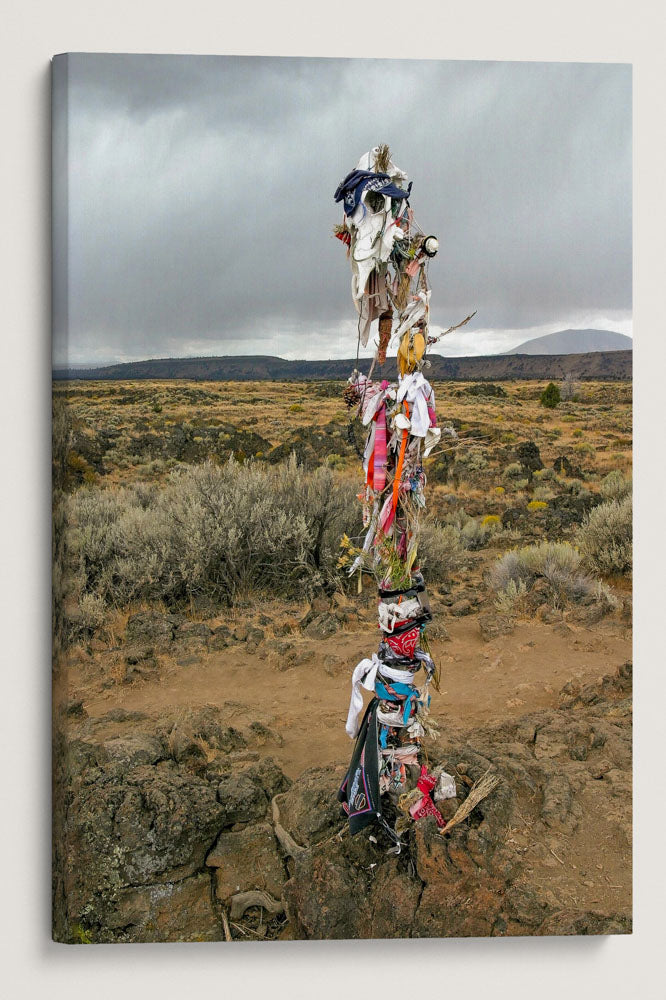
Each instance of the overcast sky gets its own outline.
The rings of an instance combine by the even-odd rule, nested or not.
[[[55,363],[97,363],[155,357],[224,354],[270,354],[290,358],[353,357],[356,349],[356,315],[350,295],[350,269],[343,245],[330,234],[343,213],[332,197],[338,183],[370,147],[387,141],[394,159],[413,181],[411,204],[421,228],[440,237],[440,252],[431,265],[431,327],[447,328],[477,309],[468,328],[441,341],[442,354],[482,354],[507,350],[530,337],[568,327],[609,329],[631,334],[631,70],[628,65],[409,61],[76,54],[57,61],[54,100],[55,126],[66,121],[68,156],[68,285],[55,287]]]

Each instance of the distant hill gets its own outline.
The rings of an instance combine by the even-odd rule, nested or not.
[[[582,353],[632,350],[633,346],[632,338],[616,332],[592,329],[584,329],[580,330],[568,329],[532,339],[505,353],[508,354],[541,355],[584,354]]]
[[[229,357],[178,358],[156,359],[91,368],[53,371],[55,380],[140,380],[257,381],[342,380],[347,378],[357,362],[353,359],[321,361],[291,361],[269,356],[235,356]],[[446,357],[431,355],[428,377],[437,380],[482,381],[561,379],[569,373],[580,380],[600,380],[605,381],[630,380],[632,373],[632,352],[628,350],[579,354],[517,354],[474,357]],[[359,367],[367,373],[371,361],[364,358]],[[388,359],[386,367],[393,374],[395,367],[394,359]]]

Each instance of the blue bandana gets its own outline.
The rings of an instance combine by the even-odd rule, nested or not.
[[[412,182],[409,183],[407,191],[398,188],[391,180],[388,174],[356,169],[348,174],[337,188],[334,197],[335,202],[343,201],[344,212],[348,215],[352,215],[359,203],[364,190],[376,191],[397,200],[407,199],[411,193]]]

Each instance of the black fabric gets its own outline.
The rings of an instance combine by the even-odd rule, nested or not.
[[[379,595],[382,599],[400,596],[407,598],[413,597],[425,591],[425,583],[421,573],[417,572],[413,575],[412,581],[409,588],[393,590],[386,590],[378,588]]]
[[[379,788],[379,759],[377,721],[376,715],[379,702],[377,698],[373,698],[369,704],[363,717],[347,773],[338,793],[338,798],[348,816],[351,836],[356,834],[374,820],[381,817],[381,810]]]

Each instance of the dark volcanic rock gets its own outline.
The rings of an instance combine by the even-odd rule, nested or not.
[[[151,900],[158,902],[174,892],[173,884],[193,876],[204,866],[204,858],[225,817],[224,808],[217,800],[214,787],[196,776],[182,774],[167,766],[142,764],[127,767],[127,758],[98,764],[99,752],[94,759],[79,757],[82,769],[73,773],[68,797],[67,818],[56,844],[56,864],[60,867],[62,899],[56,901],[55,937],[67,941],[76,925],[85,928],[93,941],[146,940],[144,932]],[[141,913],[136,922],[127,918],[129,888]],[[196,920],[189,925],[190,940],[202,931]],[[178,939],[181,932],[166,930],[162,940]],[[210,913],[206,911],[203,934],[211,933]],[[175,915],[176,924],[184,917]],[[135,894],[142,885],[146,891]]]
[[[502,386],[489,382],[482,382],[464,388],[461,393],[474,396],[485,396],[499,398],[507,397],[507,392]]]
[[[573,837],[613,838],[613,850],[624,851],[623,865],[631,864],[631,664],[626,664],[597,684],[565,684],[558,706],[440,741],[428,748],[430,769],[441,766],[455,778],[457,799],[462,804],[474,782],[491,769],[502,783],[450,832],[442,835],[430,817],[411,825],[399,855],[386,855],[390,842],[377,826],[350,839],[336,796],[346,766],[312,768],[291,784],[272,759],[255,760],[224,748],[235,745],[214,707],[203,708],[178,724],[200,750],[204,759],[174,751],[178,725],[170,724],[158,731],[122,729],[119,735],[95,741],[90,720],[55,715],[76,738],[56,729],[54,816],[54,935],[59,941],[154,941],[224,939],[219,914],[236,892],[260,889],[285,904],[290,936],[297,938],[346,938],[629,933],[631,926],[629,902],[615,910],[582,874],[572,872],[565,849]],[[557,896],[557,877],[568,878],[569,892]],[[280,827],[275,826],[271,800],[275,797]],[[572,909],[572,886],[581,903]]]
[[[284,796],[280,796],[279,805],[282,825],[289,831],[299,845],[305,846],[315,843],[341,826],[341,807],[337,800],[337,791],[344,777],[344,768],[322,767],[315,767],[304,772]]]
[[[531,441],[525,441],[516,446],[516,453],[521,466],[529,481],[532,482],[534,472],[544,468],[539,449],[535,442]]]
[[[231,775],[222,779],[218,785],[217,797],[224,809],[224,825],[231,825],[237,822],[247,822],[260,819],[265,816],[268,806],[268,800],[263,790],[246,775]]]
[[[296,859],[283,895],[295,936],[313,938],[340,937],[404,937],[628,933],[632,925],[627,911],[617,913],[602,908],[573,910],[564,908],[551,891],[547,875],[529,882],[529,867],[506,831],[524,825],[525,814],[531,816],[534,857],[552,857],[547,848],[534,842],[540,828],[546,837],[569,835],[582,823],[606,814],[610,827],[629,837],[631,732],[627,715],[621,715],[632,677],[627,665],[598,685],[565,687],[562,710],[550,710],[469,735],[474,742],[433,748],[431,766],[438,762],[455,777],[461,801],[473,783],[491,767],[503,781],[451,834],[442,836],[431,818],[416,822],[399,857],[386,860],[386,838],[375,828],[376,846],[362,833],[353,839],[328,836]],[[302,789],[297,781],[288,796],[295,805],[288,818],[286,807],[281,817],[292,834],[300,823],[301,844],[309,843],[303,821],[319,801],[309,799],[305,788],[332,788],[332,775],[312,772]],[[594,817],[586,816],[577,798],[583,787],[597,796]],[[610,743],[619,768],[602,763],[611,756]],[[587,705],[596,719],[581,716]],[[586,770],[593,756],[598,763]],[[329,828],[336,828],[332,814]]]
[[[130,616],[127,623],[125,637],[128,646],[162,648],[168,646],[173,640],[176,628],[185,622],[184,617],[177,615],[163,615],[153,611],[142,611]]]
[[[545,513],[545,526],[548,534],[556,534],[564,529],[579,526],[591,509],[602,500],[600,494],[585,492],[578,494],[565,493],[554,497],[549,503],[548,509]]]
[[[221,938],[221,925],[211,901],[210,878],[206,873],[201,873],[177,882],[163,883],[158,886],[126,887],[117,893],[114,909],[107,920],[107,926],[111,934],[117,934],[120,941],[128,933],[127,929],[131,927],[131,940],[138,943],[192,941],[215,941]]]
[[[174,637],[177,642],[194,646],[207,644],[212,634],[211,629],[204,623],[186,621],[181,624],[175,632]]]
[[[553,468],[556,472],[569,478],[584,479],[584,474],[580,467],[573,465],[569,460],[567,456],[563,455],[557,457],[553,463]]]
[[[308,623],[304,630],[305,634],[314,639],[325,639],[335,634],[339,627],[339,623],[335,615],[327,612],[316,617]]]
[[[269,462],[276,463],[287,459],[293,452],[300,464],[312,468],[322,464],[329,455],[350,456],[356,454],[355,448],[349,438],[348,429],[337,422],[331,422],[326,425],[301,427],[289,432],[284,442],[271,450],[266,457]],[[364,434],[358,433],[357,446],[362,449]],[[356,435],[356,428],[352,426],[352,434]]]
[[[367,839],[360,837],[342,844],[333,842],[325,851],[309,852],[295,860],[293,876],[285,886],[283,896],[290,919],[298,936],[313,939],[369,938],[376,929],[372,925],[372,904],[368,897],[372,878],[371,864],[377,864],[380,856]]]
[[[235,893],[254,889],[266,891],[279,900],[286,877],[286,872],[278,851],[278,846],[272,827],[267,823],[260,823],[238,831],[222,831],[206,862],[208,866],[215,869],[215,891],[218,899],[223,902]]]

